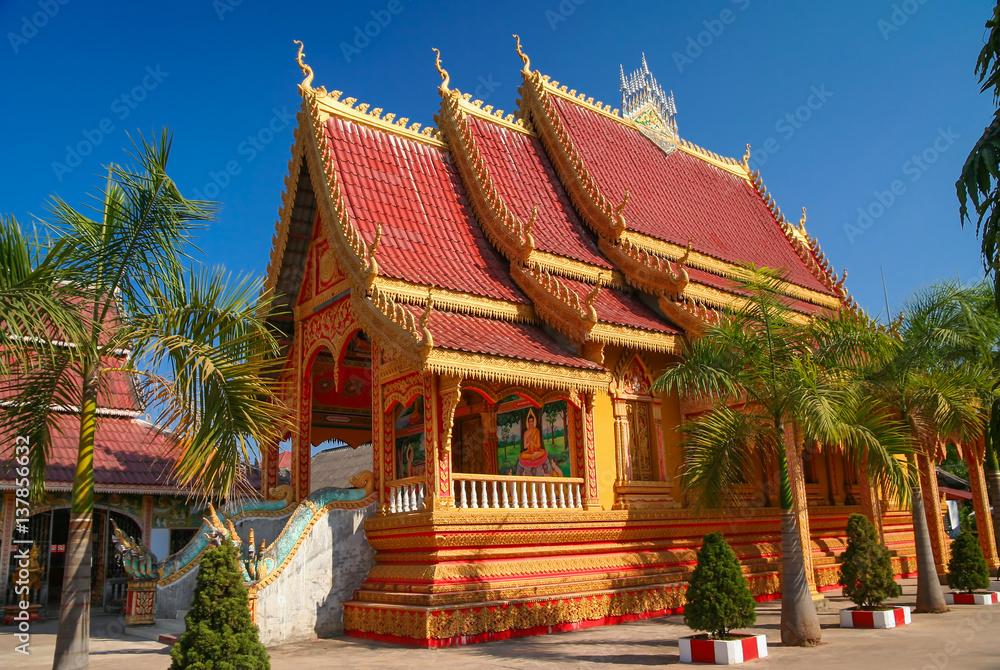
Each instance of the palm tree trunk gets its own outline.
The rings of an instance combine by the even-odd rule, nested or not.
[[[53,670],[76,670],[89,668],[89,645],[93,516],[94,502],[94,485],[93,456],[96,428],[97,385],[94,370],[84,370],[84,387],[80,418],[80,434],[78,460],[72,491],[72,501],[65,569]]]
[[[787,459],[783,448],[779,448],[779,459],[782,559],[781,613],[781,640],[784,645],[811,646],[819,644],[821,640],[821,631],[815,605],[811,595],[799,533],[799,525],[792,494]]]
[[[917,581],[917,595],[915,612],[926,612],[935,613],[948,611],[941,588],[934,556],[927,519],[925,515],[923,498],[920,486],[916,484],[912,489],[912,516],[914,532],[918,576]]]

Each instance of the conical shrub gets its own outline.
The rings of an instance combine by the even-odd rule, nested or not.
[[[900,596],[900,586],[895,582],[890,551],[878,540],[876,528],[868,518],[860,514],[852,514],[849,518],[847,528],[847,548],[843,554],[839,583],[843,588],[843,594],[859,607],[874,608],[881,606],[886,599]]]
[[[201,559],[191,608],[186,618],[186,630],[171,650],[172,663],[171,670],[270,670],[269,659],[266,649],[259,641],[257,626],[252,623],[247,592],[238,563],[239,555],[237,548],[227,544],[206,550]]]
[[[703,544],[697,555],[698,563],[689,581],[684,612],[685,623],[692,629],[710,632],[716,637],[724,637],[732,630],[752,626],[756,620],[756,603],[753,598],[746,578],[743,574],[736,555],[720,533],[712,533],[704,537]]]
[[[970,531],[963,531],[952,544],[947,577],[948,586],[957,591],[972,592],[978,589],[988,589],[990,585],[989,569],[977,538]]]

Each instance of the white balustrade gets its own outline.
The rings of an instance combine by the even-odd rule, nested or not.
[[[425,506],[426,488],[422,480],[399,480],[389,483],[389,513],[409,512],[422,510]]]
[[[477,475],[461,473],[453,473],[453,484],[455,492],[456,507],[460,509],[581,509],[583,480],[579,478],[559,478]]]

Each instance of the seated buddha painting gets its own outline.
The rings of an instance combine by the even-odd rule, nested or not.
[[[571,476],[571,468],[567,429],[567,407],[565,401],[550,402],[541,407],[536,407],[528,401],[515,396],[500,402],[497,420],[498,449],[497,451],[499,474],[522,476]]]

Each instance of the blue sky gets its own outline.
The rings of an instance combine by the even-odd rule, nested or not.
[[[510,34],[519,33],[533,66],[575,89],[619,106],[618,67],[637,68],[642,51],[662,86],[675,92],[681,136],[717,152],[740,158],[748,141],[767,185],[786,214],[808,206],[808,226],[838,270],[849,267],[848,288],[872,312],[884,311],[882,274],[893,311],[914,288],[944,277],[974,278],[982,273],[974,231],[960,229],[953,186],[965,157],[993,112],[988,96],[980,95],[973,70],[992,2],[927,0],[820,3],[717,0],[702,2],[606,2],[597,0],[485,3],[379,0],[352,2],[296,2],[282,7],[246,0],[159,3],[14,0],[0,2],[0,86],[4,92],[0,212],[29,222],[54,192],[73,203],[86,201],[106,163],[122,160],[128,132],[169,126],[175,133],[170,173],[186,193],[212,196],[223,204],[218,222],[197,241],[207,260],[244,273],[264,273],[287,166],[301,77],[292,40],[303,39],[318,84],[429,125],[439,102],[431,46],[440,48],[454,87],[479,93],[497,108],[514,109],[520,64]]]

